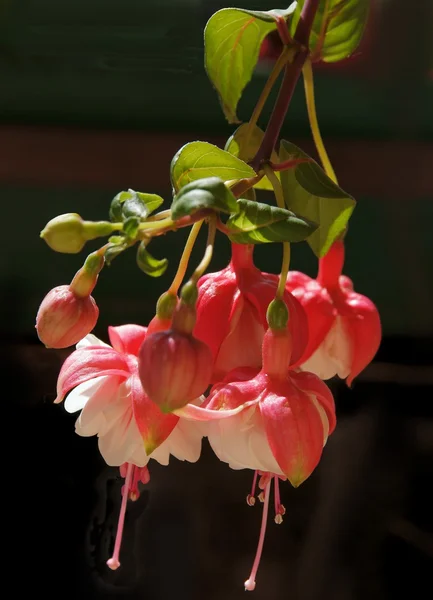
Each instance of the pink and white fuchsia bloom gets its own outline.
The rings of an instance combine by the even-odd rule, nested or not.
[[[347,384],[351,385],[352,381],[373,359],[379,347],[381,338],[381,326],[379,314],[374,304],[366,297],[353,291],[353,282],[347,277],[341,274],[344,262],[344,242],[336,241],[324,258],[320,259],[317,279],[312,279],[301,272],[289,271],[287,287],[301,303],[307,315],[309,326],[309,341],[301,369],[317,374],[322,379],[328,379],[336,375],[343,379],[347,378]]]
[[[269,329],[264,336],[263,347],[263,367],[259,373],[251,368],[243,368],[232,371],[223,382],[213,387],[207,400],[200,407],[188,405],[176,413],[191,418],[206,422],[206,432],[210,443],[218,458],[234,469],[249,468],[262,475],[260,487],[264,490],[264,512],[258,548],[251,575],[245,584],[246,590],[253,590],[263,544],[269,500],[271,480],[274,479],[275,495],[276,523],[281,522],[284,510],[279,501],[278,478],[288,479],[296,487],[308,478],[317,465],[328,437],[333,432],[336,422],[334,400],[329,388],[314,373],[298,372],[289,367],[293,338],[288,330],[275,330]],[[255,483],[252,492],[248,497],[248,503],[253,504]]]
[[[232,258],[230,264],[220,272],[206,274],[198,282],[199,294],[197,304],[197,320],[193,334],[208,345],[215,361],[212,382],[221,381],[228,372],[239,367],[252,367],[260,369],[262,361],[262,347],[263,337],[268,327],[266,315],[269,304],[274,299],[279,279],[277,275],[261,272],[253,263],[254,245],[232,244]],[[308,340],[308,328],[307,319],[301,305],[288,290],[283,297],[290,314],[289,329],[294,340],[293,350],[290,360],[292,364],[299,364],[303,357]]]
[[[194,423],[172,414],[163,414],[144,392],[138,376],[138,351],[146,336],[146,328],[135,324],[109,328],[109,336],[112,347],[89,335],[77,345],[77,349],[67,358],[61,369],[58,380],[56,402],[61,402],[67,393],[65,407],[68,412],[81,411],[76,423],[76,432],[83,437],[97,435],[100,452],[108,465],[121,467],[121,473],[125,478],[121,511],[114,553],[108,564],[112,569],[119,566],[119,551],[127,498],[135,499],[138,494],[138,481],[147,482],[149,478],[146,466],[151,458],[163,465],[168,465],[170,454],[182,461],[196,462],[200,456],[202,435],[200,428]]]

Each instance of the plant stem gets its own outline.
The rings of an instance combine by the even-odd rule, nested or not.
[[[256,124],[274,84],[285,65],[292,56],[293,56],[294,50],[286,46],[283,49],[273,68],[269,77],[261,93],[247,126],[245,137],[245,148],[248,149],[250,137],[251,137],[253,129]],[[244,159],[241,155],[240,158]]]
[[[171,285],[168,290],[168,293],[175,295],[177,295],[180,286],[185,276],[192,250],[203,222],[203,220],[195,223],[192,228],[190,232],[182,254],[176,274]]]
[[[192,275],[190,281],[196,284],[199,278],[201,277],[208,267],[212,257],[216,232],[216,216],[212,216],[209,221],[208,237],[207,242],[205,253],[202,260]]]
[[[308,45],[309,37],[314,18],[319,4],[319,0],[305,0],[301,13],[294,37],[294,41],[297,43],[299,48],[292,62],[286,64],[284,76],[279,93],[262,142],[254,158],[251,163],[255,170],[259,172],[262,161],[269,159],[274,148],[277,142],[280,131],[295,88],[303,66],[309,52]]]
[[[315,145],[324,169],[329,178],[337,184],[337,178],[325,148],[318,123],[315,102],[314,86],[312,65],[310,59],[307,59],[303,68],[303,73],[305,93],[309,121]]]
[[[278,287],[276,294],[276,298],[282,298],[284,294],[290,262],[290,256],[291,254],[289,242],[283,242],[283,256]],[[264,167],[265,173],[272,185],[275,195],[278,207],[284,209],[285,207],[285,202],[282,187],[280,181],[272,170],[270,166],[266,165]]]

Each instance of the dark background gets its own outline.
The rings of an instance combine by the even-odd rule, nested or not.
[[[54,254],[38,237],[47,220],[60,213],[76,212],[89,219],[105,219],[111,198],[123,188],[159,193],[170,202],[169,163],[180,145],[199,138],[223,145],[233,128],[227,125],[203,68],[202,30],[209,16],[225,4],[212,0],[5,0],[0,5],[0,195],[2,202],[2,242],[0,259],[1,339],[4,418],[4,486],[7,563],[17,596],[28,594],[59,598],[241,598],[256,549],[261,507],[248,508],[244,500],[251,483],[251,472],[235,472],[215,459],[205,443],[202,460],[194,466],[173,460],[168,469],[151,463],[151,481],[137,503],[130,505],[122,554],[122,568],[114,574],[105,567],[117,521],[121,482],[115,469],[107,468],[97,452],[96,439],[81,439],[73,433],[75,416],[52,404],[58,370],[68,352],[47,351],[37,340],[33,327],[38,304],[50,288],[69,281],[82,262],[81,257]],[[334,384],[339,422],[317,471],[297,490],[281,485],[287,515],[281,527],[270,522],[255,595],[256,599],[331,600],[412,598],[431,588],[432,555],[433,358],[433,245],[431,227],[433,216],[433,49],[432,42],[433,4],[429,1],[376,0],[362,45],[352,60],[316,69],[316,96],[322,132],[342,186],[359,199],[347,239],[346,273],[354,279],[356,289],[376,302],[382,317],[385,338],[374,363],[359,377],[352,391],[339,383]],[[174,272],[186,233],[178,232],[154,243],[155,255],[170,258],[170,271],[158,281],[144,277],[135,266],[133,253],[118,258],[102,275],[94,294],[102,314],[95,333],[106,339],[106,325],[149,321],[156,301]],[[283,135],[314,154],[300,85],[284,127]],[[270,62],[263,59],[240,104],[240,117],[247,120],[270,69]],[[258,264],[267,271],[278,272],[279,248],[270,245],[256,252]],[[293,267],[315,275],[315,260],[305,244],[293,251]],[[224,267],[230,249],[221,237],[211,269]],[[267,0],[239,1],[236,6],[265,10],[276,6]]]

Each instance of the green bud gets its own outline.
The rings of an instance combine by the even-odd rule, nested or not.
[[[194,307],[197,301],[198,295],[198,289],[196,283],[189,281],[182,287],[181,294],[181,299],[187,306]]]
[[[168,320],[172,318],[175,309],[177,305],[178,300],[176,295],[170,292],[166,292],[161,295],[157,302],[156,313],[157,317],[163,320]]]
[[[289,312],[287,307],[284,301],[280,299],[275,298],[269,305],[267,311],[267,321],[271,330],[281,330],[286,328],[288,323],[289,317]]]
[[[40,235],[49,246],[52,249],[57,252],[74,254],[80,252],[87,241],[112,234],[113,228],[112,224],[104,221],[98,222],[85,221],[76,213],[68,213],[56,217],[48,222]]]
[[[49,221],[43,230],[40,235],[52,250],[59,252],[64,253],[79,253],[82,249],[87,241],[84,232],[84,222],[78,214],[74,213],[60,215]]]

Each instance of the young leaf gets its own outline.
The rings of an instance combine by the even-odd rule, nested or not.
[[[224,181],[254,177],[256,174],[254,170],[243,161],[218,147],[206,142],[200,142],[198,141],[189,143],[182,147],[176,154],[172,160],[171,165],[171,178],[173,187],[176,193],[181,188],[192,181],[200,179],[214,176],[218,177]]]
[[[136,216],[132,216],[125,219],[123,226],[123,232],[127,238],[134,239],[136,238],[139,228],[140,222],[140,218]]]
[[[281,17],[288,19],[295,10],[296,1],[287,10],[255,11],[233,8],[228,8],[220,10],[211,17],[206,25],[204,34],[205,48],[205,65],[209,78],[218,92],[223,110],[227,119],[231,123],[239,122],[236,113],[237,104],[245,87],[250,81],[257,62],[261,45],[265,37],[272,31],[276,29],[276,19]]]
[[[300,215],[317,223],[319,228],[307,240],[315,254],[320,257],[325,255],[334,241],[342,234],[355,207],[355,200],[332,181],[315,161],[311,160],[311,162],[299,164],[295,168],[281,172],[281,180],[285,201],[288,208]],[[309,158],[307,154],[290,142],[282,140],[280,147],[280,160],[285,160],[302,157]]]
[[[209,208],[229,214],[238,211],[238,205],[235,197],[220,178],[216,177],[209,177],[192,182],[181,189],[174,199],[171,208],[172,219],[177,220],[182,217],[190,215],[202,209]]]
[[[264,136],[264,132],[257,126],[254,126],[248,134],[249,127],[247,123],[246,123],[239,126],[231,137],[227,141],[224,149],[231,154],[238,157],[246,162],[250,161],[255,155],[260,146]],[[271,183],[265,175],[254,187],[258,189],[273,190]],[[271,157],[272,162],[278,162],[279,160],[278,155],[274,150]],[[279,173],[276,173],[276,174],[279,179]]]
[[[336,62],[349,57],[359,45],[368,16],[369,0],[321,0],[314,20],[309,40],[309,44],[313,61]],[[294,35],[301,11],[305,0],[299,0],[291,22],[291,34]]]
[[[146,247],[145,242],[141,242],[138,248],[136,257],[137,261],[137,264],[142,271],[148,275],[154,277],[158,277],[164,274],[168,265],[168,259],[156,259],[147,251]]]
[[[141,193],[130,189],[127,191],[123,191],[117,194],[112,200],[110,208],[110,219],[114,222],[118,222],[133,216],[144,220],[163,203],[163,198],[155,194]]]
[[[230,232],[228,235],[231,241],[244,244],[253,243],[282,242],[282,241],[295,242],[303,241],[314,232],[317,226],[313,223],[296,215],[292,211],[265,204],[242,199],[238,201],[239,209],[237,214],[231,215],[226,224]]]

